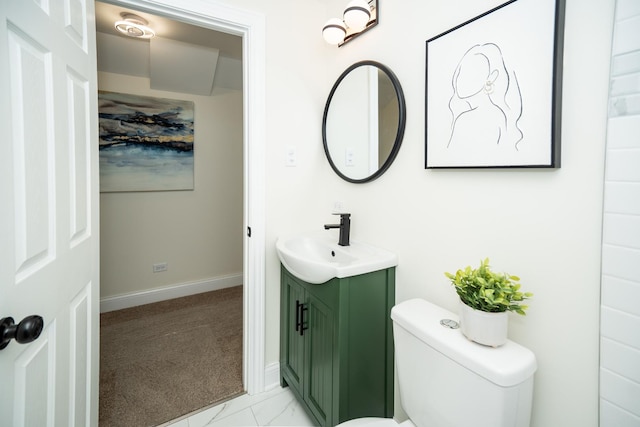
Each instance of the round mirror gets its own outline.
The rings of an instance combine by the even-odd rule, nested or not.
[[[389,167],[398,153],[403,137],[406,119],[406,109],[404,97],[399,81],[390,69],[383,65],[374,61],[362,61],[352,65],[339,76],[330,93],[325,107],[322,126],[324,150],[331,167],[341,178],[353,183],[362,183],[371,181],[382,175]]]

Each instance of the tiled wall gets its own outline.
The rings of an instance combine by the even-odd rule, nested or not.
[[[640,0],[617,0],[612,56],[605,180],[602,270],[600,409],[600,427],[640,427],[640,421]]]

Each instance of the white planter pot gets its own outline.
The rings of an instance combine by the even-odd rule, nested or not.
[[[460,325],[462,333],[470,340],[480,344],[495,347],[505,344],[507,340],[508,324],[508,316],[507,312],[493,313],[485,312],[473,309],[465,304],[460,299]]]

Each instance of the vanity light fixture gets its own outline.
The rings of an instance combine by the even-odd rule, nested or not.
[[[327,21],[323,28],[323,37],[327,43],[338,46],[339,47],[376,25],[378,21],[378,0],[351,0],[348,4],[343,13],[343,19],[336,18],[332,18]]]
[[[328,20],[323,29],[323,37],[327,43],[334,45],[338,45],[344,42],[346,35],[346,27],[345,23],[341,20],[337,18],[332,18]]]
[[[155,32],[148,26],[148,22],[144,19],[136,15],[128,13],[121,13],[122,20],[115,22],[115,28],[121,33],[127,36],[136,38],[149,39],[155,36]]]
[[[365,28],[371,17],[371,12],[367,0],[352,0],[347,6],[343,15],[343,19],[348,28],[352,29],[355,31],[361,32]]]

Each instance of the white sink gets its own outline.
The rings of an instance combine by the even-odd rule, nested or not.
[[[344,278],[392,267],[397,265],[397,254],[363,243],[351,240],[350,246],[341,246],[337,244],[338,237],[336,232],[325,231],[324,233],[311,233],[278,238],[276,242],[276,249],[281,262],[293,275],[306,282],[314,284],[322,284],[335,277]]]

